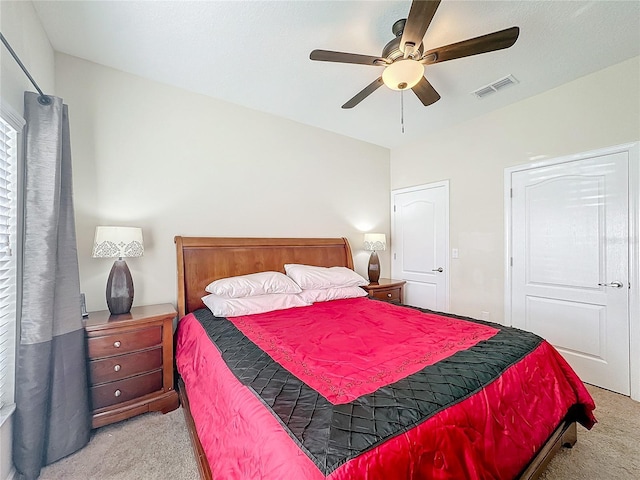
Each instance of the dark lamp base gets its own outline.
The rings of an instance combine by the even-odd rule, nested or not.
[[[124,260],[120,259],[115,261],[109,275],[106,287],[106,299],[109,311],[112,315],[116,315],[128,313],[132,306],[134,294],[134,287],[132,277],[129,268]]]
[[[380,265],[378,256],[375,250],[371,254],[368,265],[368,275],[370,283],[377,284],[379,280],[380,276]]]

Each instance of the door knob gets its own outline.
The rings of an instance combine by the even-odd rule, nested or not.
[[[601,283],[597,284],[600,286],[607,287],[621,288],[623,287],[623,283],[618,281],[613,281],[613,282],[606,284],[608,283]]]
[[[443,272],[443,268],[441,267],[440,267],[436,269],[432,269],[432,271],[438,272],[442,273]]]

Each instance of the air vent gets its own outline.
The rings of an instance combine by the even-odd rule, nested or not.
[[[515,84],[519,83],[517,79],[513,75],[509,75],[498,80],[473,92],[474,95],[479,98],[483,98],[509,86]]]
[[[486,87],[478,90],[473,93],[480,98],[491,94],[495,92],[497,90],[495,90],[491,87]]]

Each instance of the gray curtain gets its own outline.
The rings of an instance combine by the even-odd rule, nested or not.
[[[81,314],[78,265],[73,204],[69,127],[67,109],[60,98],[52,97],[52,105],[41,105],[35,93],[25,92],[26,147],[22,271],[22,299],[16,373],[16,405],[13,446],[14,464],[22,478],[34,479],[39,476],[41,467],[68,455],[86,445],[90,438],[91,420],[88,392],[84,333]]]

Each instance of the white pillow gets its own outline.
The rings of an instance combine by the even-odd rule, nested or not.
[[[286,293],[298,293],[302,290],[294,281],[282,273],[274,271],[266,271],[266,272],[230,277],[217,280],[209,284],[205,289],[208,292],[222,297],[231,298],[238,298],[259,295]]]
[[[350,286],[348,287],[338,287],[322,289],[311,289],[303,290],[299,295],[304,301],[310,303],[321,302],[340,299],[363,297],[369,294],[362,288],[354,286]]]
[[[211,311],[216,317],[233,317],[243,315],[248,315],[297,307],[309,306],[311,304],[306,302],[297,294],[272,294],[253,296],[238,298],[227,298],[212,294],[202,297],[203,302]]]
[[[346,267],[323,267],[295,264],[285,264],[284,267],[287,275],[293,279],[303,290],[308,289],[322,289],[335,287],[356,286],[363,286],[368,285],[368,281],[354,271]]]

